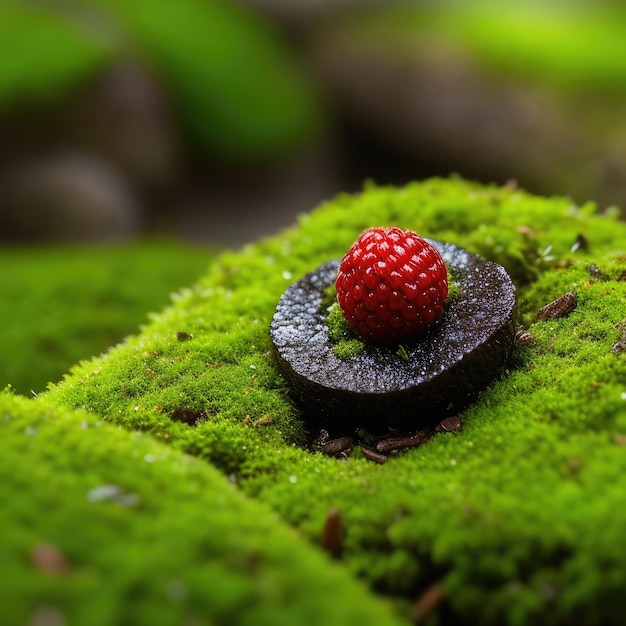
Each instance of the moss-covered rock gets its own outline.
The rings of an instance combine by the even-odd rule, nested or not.
[[[367,596],[364,590],[328,559],[300,541],[264,505],[248,500],[214,469],[140,433],[128,433],[81,412],[70,412],[0,392],[0,494],[3,504],[0,516],[3,534],[0,544],[0,596],[3,624],[164,624],[369,624],[398,624],[388,607]]]
[[[34,406],[81,408],[129,430],[143,430],[181,450],[214,464],[247,494],[268,504],[310,541],[316,543],[330,508],[339,508],[345,522],[344,561],[346,570],[368,582],[372,591],[396,597],[399,614],[408,616],[411,604],[425,589],[444,589],[437,611],[440,620],[470,623],[617,623],[621,618],[621,596],[626,580],[626,556],[618,549],[626,519],[622,503],[626,470],[626,363],[625,358],[626,226],[611,215],[597,215],[592,205],[578,207],[566,198],[541,198],[510,187],[481,186],[460,180],[432,180],[400,189],[368,187],[361,195],[343,195],[301,219],[297,226],[236,253],[223,254],[197,286],[179,293],[174,303],[136,335],[103,357],[78,365],[64,381],[34,402]],[[307,435],[272,355],[268,329],[278,298],[292,281],[345,251],[365,226],[395,224],[466,248],[504,265],[517,283],[520,313],[528,332],[504,375],[462,414],[463,430],[439,433],[418,448],[390,457],[384,465],[372,463],[357,451],[347,461],[329,457],[306,447]],[[577,307],[561,317],[535,322],[537,310],[567,292],[577,293]]]
[[[10,384],[14,390],[22,394],[43,391],[48,383],[58,381],[72,364],[105,351],[136,330],[147,318],[147,312],[159,310],[168,303],[170,293],[189,283],[206,270],[215,253],[170,242],[148,240],[120,246],[5,247],[0,250],[0,339],[4,356],[0,361],[0,388]]]

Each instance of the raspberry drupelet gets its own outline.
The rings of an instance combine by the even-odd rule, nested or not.
[[[374,343],[390,343],[410,339],[420,335],[433,323],[441,317],[448,292],[447,270],[441,254],[433,245],[412,231],[393,227],[375,227],[364,230],[341,261],[336,281],[337,300],[345,317],[364,340]]]

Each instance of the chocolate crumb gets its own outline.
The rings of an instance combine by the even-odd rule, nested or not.
[[[361,446],[362,455],[368,460],[379,464],[383,464],[387,461],[388,457],[387,456],[369,448]]]
[[[576,308],[577,304],[577,294],[574,292],[567,292],[567,293],[546,305],[539,310],[536,316],[536,321],[546,321],[566,316]]]
[[[386,452],[419,446],[430,438],[432,434],[432,429],[423,429],[415,433],[404,436],[394,437],[383,439],[377,442],[376,447],[376,451],[383,453]]]
[[[320,450],[325,454],[329,456],[344,456],[344,453],[349,453],[355,444],[354,440],[350,437],[345,436],[330,440],[329,440],[322,444]]]
[[[340,558],[343,551],[343,523],[341,514],[338,509],[334,508],[329,511],[325,521],[322,533],[321,542],[323,549],[336,558]]]
[[[444,589],[441,581],[437,581],[424,590],[414,603],[412,609],[412,619],[413,623],[418,624],[423,623],[432,613],[442,601],[444,597]]]
[[[320,429],[317,437],[313,441],[311,446],[315,449],[320,449],[330,438],[329,432],[325,429]]]
[[[439,428],[443,431],[448,432],[452,432],[457,431],[461,429],[462,425],[461,419],[457,416],[451,416],[442,420],[439,424]]]
[[[40,543],[34,547],[31,553],[31,559],[34,566],[39,570],[51,575],[61,575],[67,572],[68,566],[66,558],[55,545],[47,543]]]
[[[526,330],[523,326],[519,326],[516,332],[515,337],[516,343],[520,345],[525,345],[529,343],[534,339],[534,335]]]

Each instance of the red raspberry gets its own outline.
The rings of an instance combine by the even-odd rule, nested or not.
[[[423,333],[428,326],[440,318],[448,292],[447,270],[444,261],[437,249],[414,232],[394,227],[387,228],[375,227],[364,230],[340,262],[336,285],[338,303],[345,317],[363,338],[375,343],[385,343],[407,339]]]

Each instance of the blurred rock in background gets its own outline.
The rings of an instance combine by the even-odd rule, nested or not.
[[[107,160],[149,196],[152,202],[158,202],[159,197],[179,184],[182,173],[183,149],[179,128],[166,92],[149,69],[133,60],[123,60],[108,67],[69,103],[63,114],[64,137],[66,142],[100,155]]]
[[[344,14],[316,29],[310,40],[311,62],[351,140],[375,154],[379,149],[387,157],[370,169],[370,175],[398,182],[417,176],[455,172],[471,178],[502,183],[514,178],[523,186],[538,193],[571,195],[577,202],[596,201],[602,208],[615,203],[626,207],[626,57],[626,13],[581,2],[559,10],[527,2],[508,7],[483,1],[469,5],[395,6]]]
[[[157,5],[149,0],[70,0],[27,3],[7,0],[0,7],[0,239],[6,241],[117,240],[156,232],[234,247],[275,230],[339,191],[357,191],[365,179],[397,184],[428,176],[454,173],[488,182],[515,180],[532,192],[570,195],[575,202],[597,201],[600,207],[626,204],[626,12],[619,3],[584,0],[557,7],[526,0],[511,6],[484,0],[472,3],[386,2],[379,0],[323,0],[295,2],[280,0],[181,0]]]
[[[141,232],[135,197],[126,181],[110,163],[92,154],[51,154],[38,160],[22,161],[7,169],[0,181],[0,206],[2,210],[1,240],[26,243],[87,241],[96,242],[125,239],[136,236]]]

